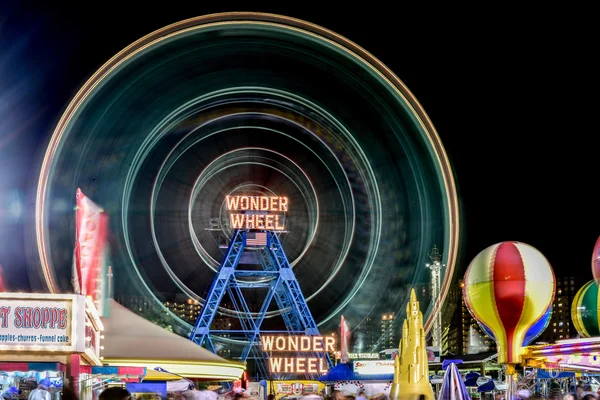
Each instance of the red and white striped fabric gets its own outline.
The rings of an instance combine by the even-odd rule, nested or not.
[[[84,295],[91,296],[100,311],[104,296],[106,281],[105,273],[108,230],[108,218],[101,208],[87,197],[78,189],[76,195],[77,206],[76,211],[76,236],[75,243],[72,281],[75,292]]]
[[[340,332],[341,350],[341,361],[345,363],[349,361],[349,344],[350,340],[351,332],[347,323],[343,315],[341,317],[341,328]]]

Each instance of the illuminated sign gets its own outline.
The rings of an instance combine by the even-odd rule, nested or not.
[[[288,211],[288,198],[277,196],[226,196],[226,205],[228,211],[239,211],[239,213],[230,213],[230,224],[233,229],[258,229],[278,231],[284,231],[283,217],[281,213]]]
[[[351,359],[379,359],[379,354],[377,353],[348,353],[348,358]]]
[[[92,297],[88,295],[85,300],[85,342],[85,351],[82,355],[88,362],[91,365],[103,366],[103,363],[100,358],[100,341],[102,337],[101,332],[104,328]]]
[[[320,390],[320,386],[325,386],[322,384],[308,383],[308,381],[305,383],[301,382],[289,383],[284,382],[280,382],[275,385],[277,394],[288,395],[293,395],[297,396],[304,395],[314,395],[318,394]]]
[[[355,361],[353,364],[353,369],[355,373],[363,375],[375,375],[394,374],[394,360],[378,360],[376,361]]]
[[[38,294],[12,293],[0,293],[0,352],[13,350],[32,351],[85,352],[85,297],[77,295]]]
[[[288,356],[280,357],[274,357],[270,353],[269,360],[269,369],[271,373],[326,373],[328,370],[328,364],[325,357],[306,357],[294,356],[288,353],[326,353],[335,351],[335,337],[310,336],[261,336],[262,351],[271,353],[276,352],[289,354]]]

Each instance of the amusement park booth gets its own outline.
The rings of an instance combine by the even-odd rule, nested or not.
[[[20,390],[22,396],[26,397],[30,391],[36,388],[43,379],[52,393],[60,393],[66,384],[79,393],[81,399],[91,398],[92,367],[102,366],[99,355],[102,324],[92,300],[81,295],[64,294],[0,293],[0,388],[3,392],[11,388]]]
[[[276,380],[272,381],[269,381],[269,393],[272,391],[276,399],[279,399],[283,397],[289,398],[290,397],[314,395],[319,395],[324,390],[326,385],[323,383],[318,381],[304,380]]]
[[[146,369],[146,374],[151,377],[159,372],[176,376],[207,381],[234,381],[240,379],[246,368],[245,363],[230,361],[210,352],[191,341],[168,331],[137,315],[113,300],[110,300],[110,315],[102,320],[105,338],[101,352],[103,364],[108,367],[141,367]]]
[[[367,396],[372,397],[376,395],[384,395],[389,396],[394,376],[394,360],[357,360],[350,362],[338,364],[321,377],[320,381],[330,385],[333,390],[339,390],[347,395],[356,394],[360,391],[363,390]]]

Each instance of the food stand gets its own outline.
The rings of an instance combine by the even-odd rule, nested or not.
[[[338,390],[347,395],[354,395],[363,390],[367,396],[372,397],[389,396],[394,374],[394,360],[356,360],[351,362],[338,364],[321,377],[320,381],[332,386],[332,390]]]
[[[90,382],[91,367],[102,365],[99,355],[102,324],[92,300],[81,295],[63,294],[0,293],[0,370],[2,377],[0,384],[4,391],[12,386],[20,390],[23,397],[36,388],[42,379],[49,379],[51,383],[50,391],[59,394],[63,386],[68,385],[81,394],[80,398],[91,398],[91,391],[85,390],[88,386],[80,387],[80,381]]]

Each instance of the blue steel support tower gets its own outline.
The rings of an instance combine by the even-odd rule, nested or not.
[[[246,343],[241,355],[241,361],[246,361],[250,358],[255,359],[258,373],[263,377],[269,377],[267,355],[260,348],[261,334],[281,334],[319,336],[319,331],[306,302],[298,282],[289,263],[279,239],[274,231],[263,231],[266,235],[266,245],[258,246],[247,246],[247,230],[235,230],[231,241],[189,339],[215,353],[216,353],[212,337],[223,335],[235,335],[243,338]],[[240,323],[241,330],[219,330],[211,329],[211,325],[218,312],[220,304],[227,292]],[[275,300],[286,326],[286,332],[261,330],[262,323],[273,299]],[[259,313],[251,313],[241,289],[262,288],[268,289]],[[260,251],[259,258],[262,269],[256,270],[237,269],[242,255],[247,248]],[[330,368],[331,362],[327,352],[310,355],[317,358],[325,357]],[[267,278],[256,282],[246,282],[237,278]],[[319,377],[306,373],[307,379],[315,379]]]

